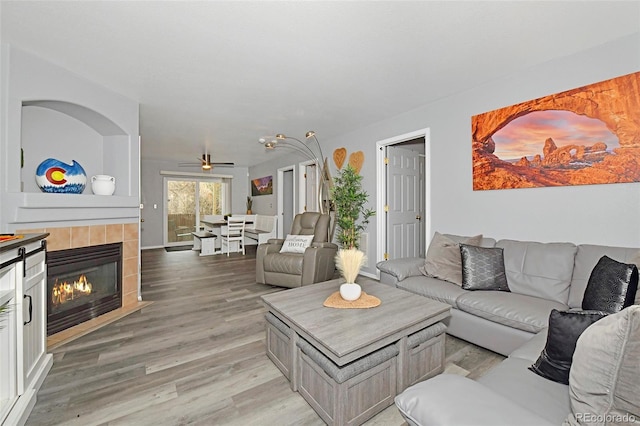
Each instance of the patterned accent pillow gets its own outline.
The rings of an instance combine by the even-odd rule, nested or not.
[[[313,240],[314,235],[287,235],[287,236],[279,253],[304,253],[306,249],[310,246]]]
[[[505,272],[503,250],[502,248],[486,248],[473,246],[464,244],[460,244],[460,250],[462,262],[462,288],[466,290],[487,290],[510,291],[508,286]]]
[[[582,310],[599,310],[610,313],[616,313],[629,306],[633,305],[637,290],[639,277],[637,265],[621,263],[606,256],[602,256],[592,271],[583,297],[582,306]]]
[[[569,385],[569,376],[574,352],[576,348],[576,343],[581,334],[592,324],[606,316],[608,313],[597,311],[560,311],[553,309],[550,314],[549,319],[548,332],[546,344],[538,359],[529,369],[540,376],[552,381]]]

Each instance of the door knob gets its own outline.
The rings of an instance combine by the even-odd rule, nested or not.
[[[140,220],[140,222],[144,222],[145,221],[142,217]]]
[[[416,215],[416,220],[421,220],[421,216],[420,215]]]

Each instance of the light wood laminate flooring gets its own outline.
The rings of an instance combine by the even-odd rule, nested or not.
[[[255,283],[255,248],[244,255],[199,257],[194,251],[167,252],[163,249],[142,251],[142,299],[155,302],[135,313],[53,350],[54,364],[41,389],[27,425],[323,425],[322,421],[298,393],[292,392],[286,379],[265,355],[264,307],[259,299],[261,295],[284,290]],[[447,372],[477,378],[501,361],[503,357],[455,338],[446,336]],[[405,425],[394,405],[369,420],[368,425]]]

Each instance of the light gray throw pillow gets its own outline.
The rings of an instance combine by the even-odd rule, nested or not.
[[[460,250],[460,244],[445,236],[435,231],[434,236],[428,248],[424,266],[419,268],[424,275],[437,278],[451,282],[461,286],[462,284],[462,266]],[[474,246],[479,246],[482,240],[482,235],[478,235],[466,239],[461,243]]]
[[[578,339],[569,376],[570,399],[572,412],[565,421],[564,425],[603,425],[640,424],[640,387],[639,383],[640,373],[640,306],[632,305],[618,313],[607,316],[587,328]]]

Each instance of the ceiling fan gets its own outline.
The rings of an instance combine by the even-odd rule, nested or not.
[[[191,162],[187,162],[177,163],[181,167],[188,167],[201,166],[202,170],[207,171],[211,170],[214,167],[232,167],[236,164],[232,162],[211,162],[211,154],[203,154],[201,159],[199,157],[200,163]]]

